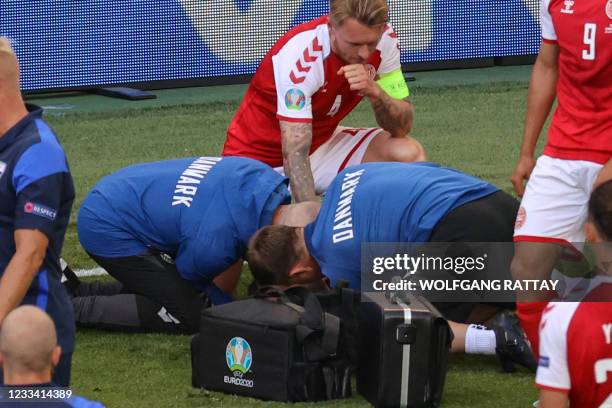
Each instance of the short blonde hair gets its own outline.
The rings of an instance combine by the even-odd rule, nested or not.
[[[331,0],[330,5],[330,18],[333,25],[341,26],[347,18],[353,18],[362,24],[370,27],[380,25],[386,23],[388,18],[389,7],[386,0]]]

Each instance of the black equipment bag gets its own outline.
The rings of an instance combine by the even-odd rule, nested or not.
[[[317,401],[349,397],[351,393],[351,375],[354,371],[357,345],[346,343],[356,336],[357,325],[353,309],[356,303],[356,294],[348,289],[339,289],[314,295],[303,288],[291,288],[287,290],[269,288],[255,297],[205,309],[202,313],[200,332],[193,337],[191,345],[192,361],[192,386],[262,399],[290,402],[305,401]]]
[[[361,336],[360,363],[357,370],[357,391],[377,408],[406,407],[412,408],[425,407],[438,407],[441,402],[452,335],[448,324],[435,307],[422,297],[409,294],[391,298],[383,293],[363,293],[359,317],[359,323]]]

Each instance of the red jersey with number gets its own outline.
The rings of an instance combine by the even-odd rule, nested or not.
[[[583,302],[551,302],[544,311],[540,327],[540,356],[536,379],[537,388],[559,391],[568,394],[571,407],[592,408],[603,406],[604,402],[612,405],[612,308],[610,302],[612,291],[612,284],[607,283],[600,285],[591,292]],[[606,299],[609,301],[587,301],[591,299],[600,300]]]
[[[294,122],[312,122],[313,135],[311,153],[331,137],[339,122],[355,108],[363,97],[352,91],[344,76],[336,74],[345,63],[331,51],[328,17],[324,16],[294,28],[284,35],[265,56],[253,78],[243,100],[228,129],[223,155],[245,156],[262,161],[274,167],[283,165],[283,161],[279,120]],[[397,36],[389,25],[366,65],[372,76],[389,73],[401,68]]]
[[[541,4],[541,21],[543,41],[558,44],[560,52],[559,57],[559,73],[557,87],[557,98],[558,104],[549,129],[548,140],[544,153],[553,157],[571,160],[585,160],[601,163],[607,162],[612,156],[612,0],[543,0]]]

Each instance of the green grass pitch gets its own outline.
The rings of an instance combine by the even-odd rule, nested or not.
[[[181,100],[178,90],[178,103],[148,108],[137,104],[135,109],[98,110],[94,108],[69,111],[48,110],[47,119],[58,135],[67,153],[75,181],[77,196],[65,243],[63,255],[74,268],[89,268],[95,266],[78,244],[75,222],[80,203],[97,180],[115,170],[133,163],[200,155],[219,155],[223,143],[226,128],[238,104],[240,94],[224,96],[221,88],[221,97],[214,101],[201,101],[196,98]],[[425,146],[430,160],[454,167],[483,178],[510,192],[511,186],[509,180],[520,145],[527,87],[525,74],[518,80],[511,79],[484,83],[479,79],[454,85],[446,79],[449,73],[441,72],[414,83],[412,91],[416,109],[413,133]],[[73,362],[73,387],[76,392],[89,398],[99,400],[111,407],[205,407],[261,406],[280,407],[284,404],[265,402],[193,389],[190,385],[189,337],[146,334],[121,334],[90,330],[79,330]],[[451,359],[443,407],[530,407],[537,397],[532,376],[524,371],[511,375],[501,374],[494,358],[453,355]],[[363,103],[343,123],[353,126],[372,126],[376,123],[367,103]],[[348,400],[325,403],[324,406],[351,407],[369,406],[360,396]],[[34,102],[52,106],[56,101],[46,98]],[[211,92],[207,87],[190,92]],[[78,104],[79,98],[64,99]],[[248,278],[248,272],[243,278],[243,286]]]

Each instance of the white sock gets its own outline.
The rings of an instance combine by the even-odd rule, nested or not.
[[[467,329],[465,339],[465,352],[468,354],[479,354],[492,355],[496,354],[495,350],[496,346],[496,339],[494,331],[486,328],[485,326],[470,324]]]

